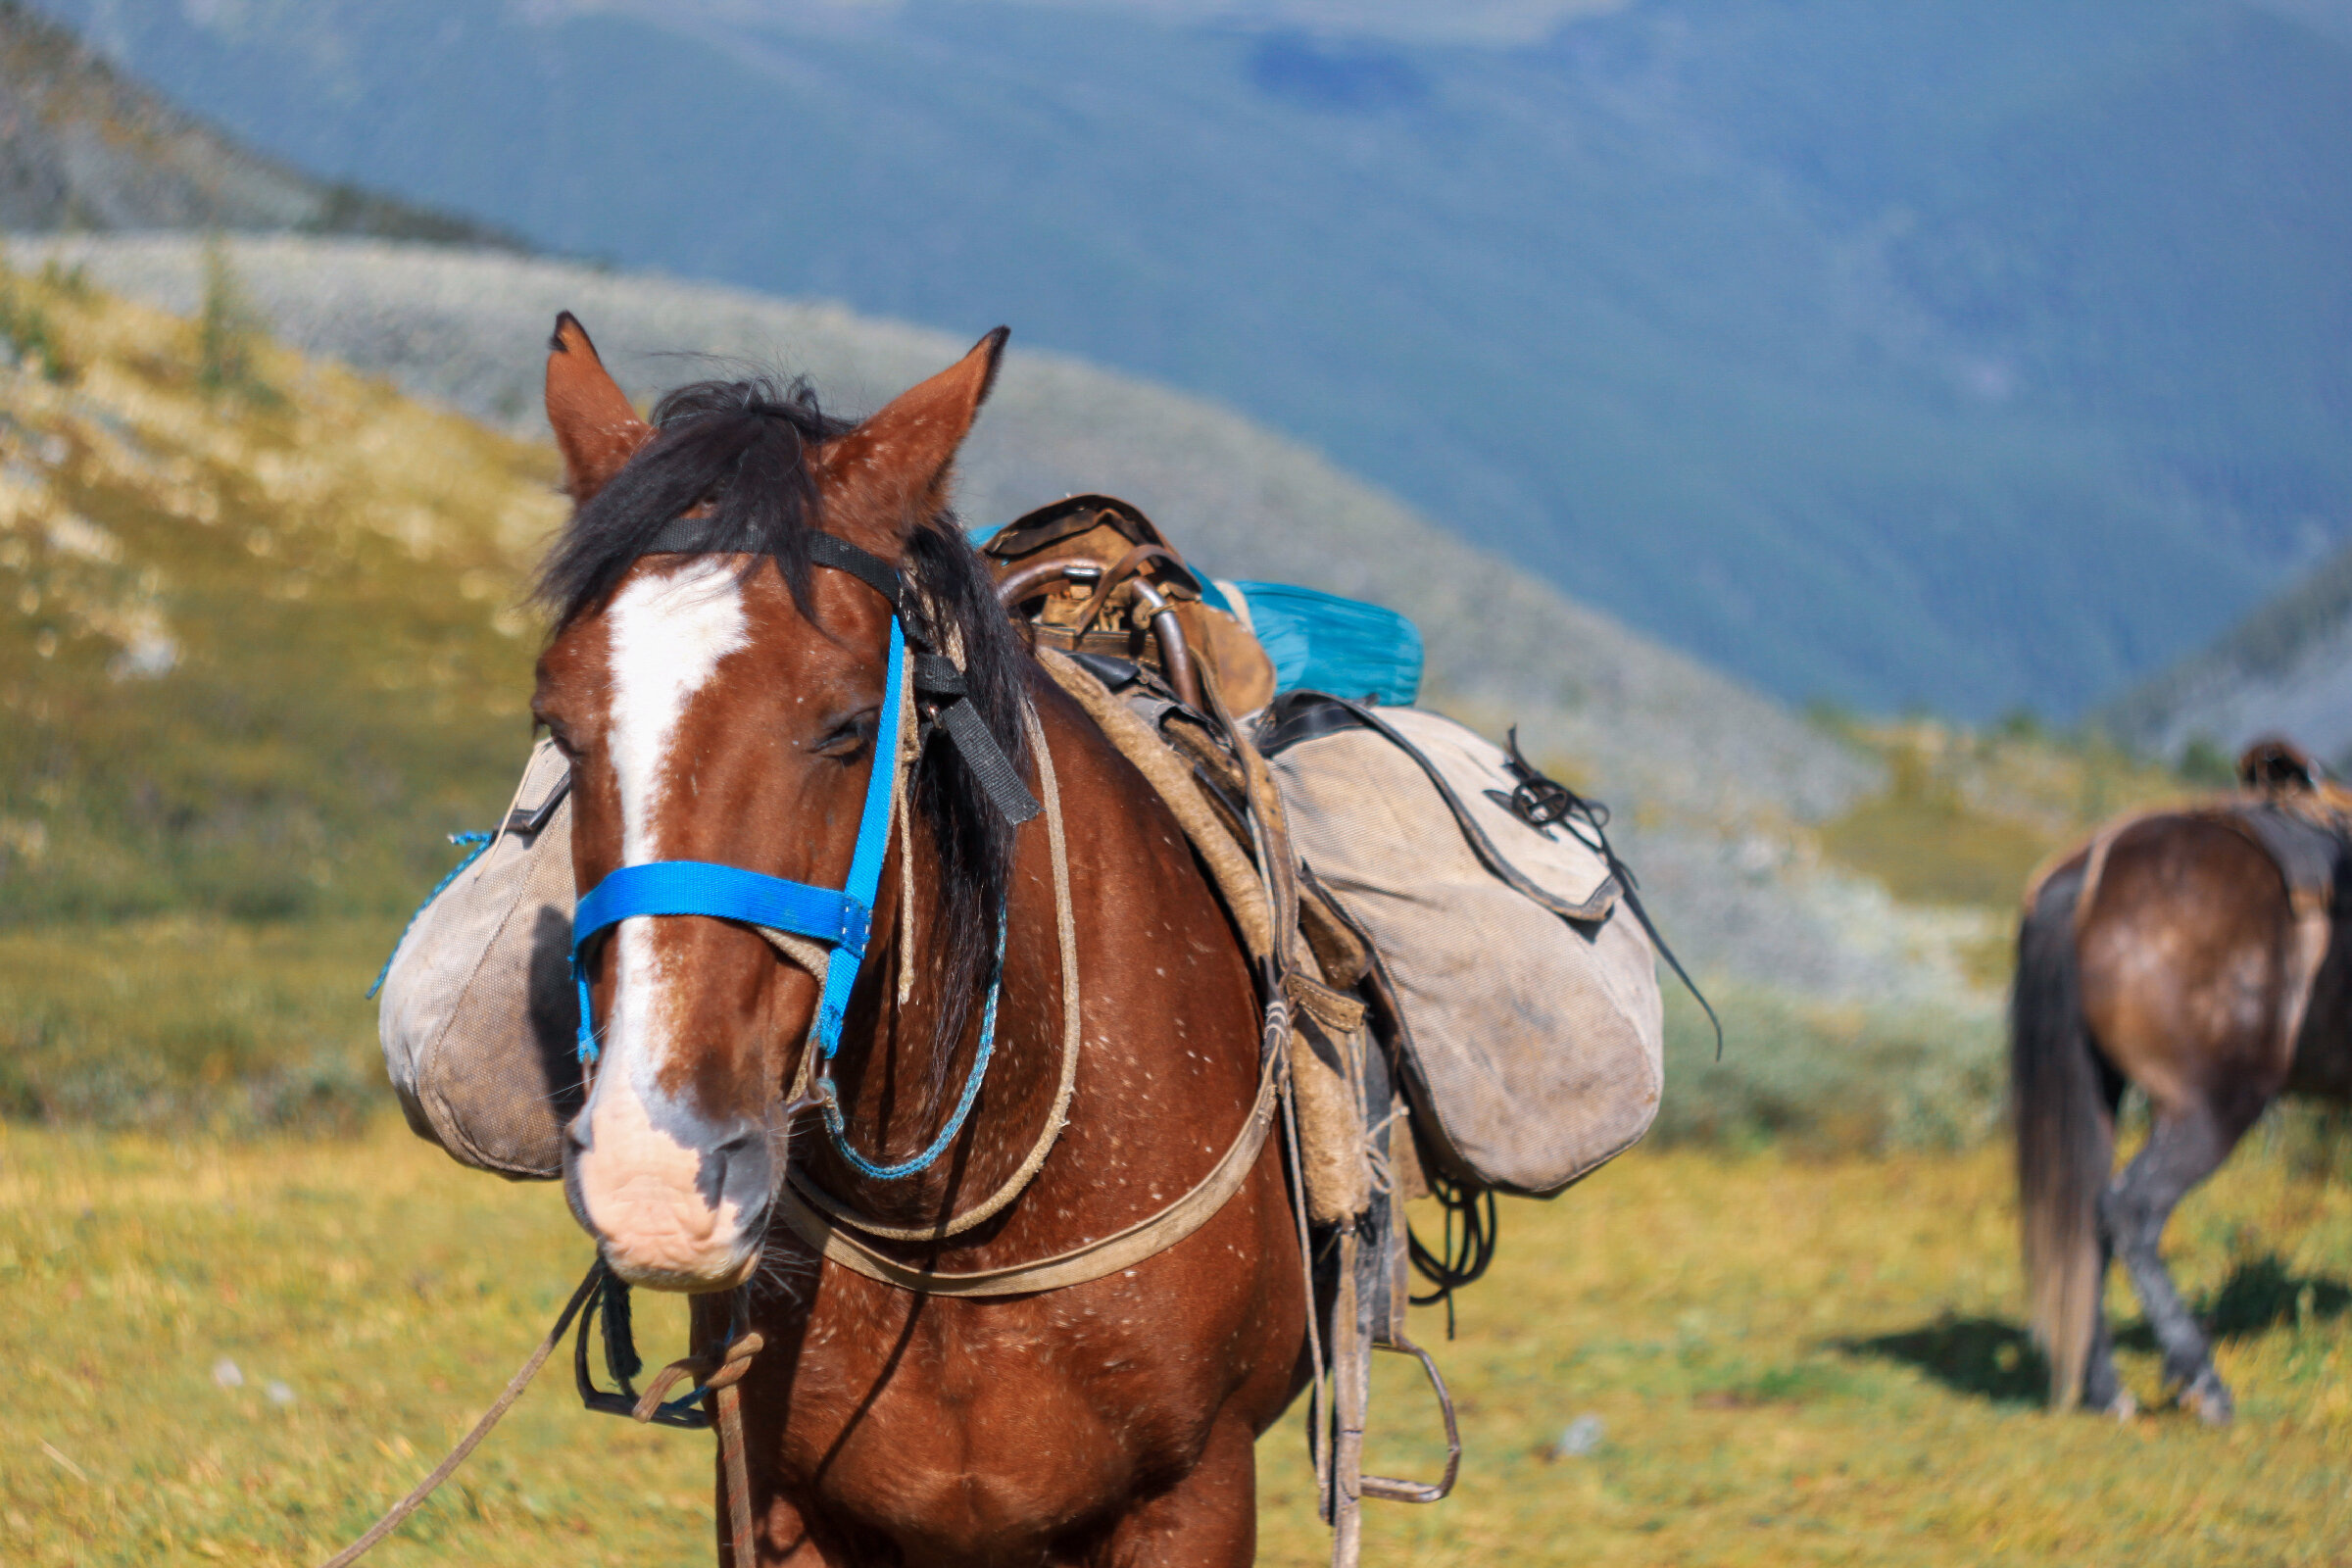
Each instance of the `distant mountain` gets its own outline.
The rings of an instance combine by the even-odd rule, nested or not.
[[[275,161],[255,155],[122,76],[67,29],[10,0],[0,0],[0,230],[203,228],[348,233],[472,243],[514,243],[495,228],[340,184],[312,179]]]
[[[1591,787],[1691,821],[1813,820],[1837,811],[1875,783],[1876,768],[1777,704],[1634,632],[1452,536],[1302,448],[1200,401],[1024,346],[1016,334],[1004,373],[959,465],[958,508],[969,521],[1003,520],[1069,492],[1105,489],[1141,504],[1200,564],[1220,575],[1300,582],[1392,605],[1414,617],[1427,639],[1430,683],[1450,705],[1523,727],[1533,751],[1572,760]],[[970,344],[943,333],[735,290],[494,254],[279,237],[230,241],[223,250],[243,299],[288,346],[397,380],[405,389],[528,436],[546,437],[539,398],[547,329],[560,309],[577,312],[631,393],[645,398],[710,369],[748,362],[808,375],[832,406],[859,414],[958,357]],[[206,245],[192,237],[129,236],[28,245],[24,254],[82,269],[94,282],[184,316],[198,311],[206,289]]]
[[[1785,696],[2068,714],[2183,654],[2352,534],[2352,56],[2337,0],[1645,0],[1616,8],[1493,0],[1453,13],[1374,0],[830,3],[816,0],[42,0],[112,57],[279,158],[512,225],[539,244],[974,332],[1001,319],[1035,343],[1190,389],[1309,441],[1456,530],[1645,631]]]
[[[2176,759],[2200,742],[2232,756],[2248,742],[2265,734],[2283,734],[2333,764],[2339,773],[2352,772],[2352,549],[2339,553],[2250,613],[2224,637],[2106,706],[2097,716],[2113,733],[2160,756]]]

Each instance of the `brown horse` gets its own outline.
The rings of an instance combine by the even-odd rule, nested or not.
[[[2166,1387],[2207,1423],[2229,1422],[2233,1398],[2212,1364],[2208,1341],[2167,1271],[2158,1244],[2180,1199],[2217,1168],[2272,1101],[2289,1090],[2343,1099],[2352,1088],[2352,955],[2328,904],[2344,839],[2327,820],[2351,802],[2314,779],[2300,756],[2276,743],[2249,751],[2240,772],[2250,791],[2235,801],[2122,819],[2049,870],[2031,892],[2021,931],[2011,1017],[2012,1086],[2024,1248],[2035,1334],[2050,1358],[2053,1403],[2130,1415],[2137,1406],[2119,1381],[2101,1302],[2109,1259],[2120,1254],[2162,1350]],[[2129,1085],[2143,1091],[2151,1117],[2147,1144],[2112,1181],[2116,1111]]]
[[[971,1300],[900,1290],[839,1266],[770,1219],[787,1168],[857,1216],[922,1235],[1014,1177],[1054,1110],[1063,1034],[1056,900],[1044,822],[1016,828],[995,811],[949,736],[925,718],[835,1067],[849,1143],[874,1162],[904,1159],[945,1129],[978,1051],[1000,928],[1004,933],[995,1055],[973,1112],[936,1165],[896,1181],[860,1176],[810,1117],[786,1144],[781,1111],[800,1076],[820,983],[745,925],[709,917],[624,920],[596,952],[589,976],[599,1049],[564,1164],[572,1209],[623,1280],[693,1293],[705,1331],[742,1300],[765,1342],[741,1388],[759,1559],[769,1564],[1245,1564],[1254,1556],[1254,1442],[1304,1385],[1305,1288],[1277,1139],[1212,1219],[1171,1248],[1111,1276],[1039,1294]],[[548,366],[548,408],[577,507],[542,576],[558,627],[541,661],[535,708],[573,766],[575,876],[584,890],[620,865],[699,859],[836,889],[847,875],[870,771],[900,754],[898,737],[880,734],[891,605],[857,574],[810,567],[811,537],[829,533],[900,568],[925,642],[956,655],[972,708],[1035,793],[1042,786],[1022,709],[1033,710],[1066,815],[1084,1043],[1065,1129],[1017,1200],[972,1230],[880,1248],[918,1268],[986,1269],[1054,1255],[1152,1215],[1208,1172],[1249,1115],[1260,1070],[1257,994],[1234,931],[1168,808],[1036,663],[946,507],[952,462],[994,378],[1004,333],[857,425],[825,416],[803,386],[708,382],[672,393],[642,422],[569,316],[560,318]],[[702,517],[714,544],[686,554],[659,539],[678,517]]]

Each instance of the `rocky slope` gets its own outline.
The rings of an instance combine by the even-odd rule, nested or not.
[[[1784,708],[1572,601],[1514,564],[1468,546],[1308,450],[1203,401],[1021,346],[1017,333],[1005,372],[964,459],[958,507],[970,522],[1004,519],[1071,491],[1109,490],[1139,503],[1215,574],[1293,581],[1389,604],[1412,616],[1426,635],[1432,687],[1498,720],[1518,719],[1534,747],[1570,760],[1592,787],[1674,813],[1719,819],[1813,819],[1836,811],[1874,782],[1874,768]],[[737,290],[494,254],[279,237],[232,240],[226,250],[243,293],[286,345],[389,377],[407,390],[528,436],[545,436],[538,401],[546,332],[559,309],[578,313],[630,391],[642,397],[699,375],[749,365],[808,375],[828,404],[854,414],[950,362],[994,321],[975,321],[967,338]],[[193,313],[203,292],[205,246],[190,236],[123,236],[47,243],[30,252],[84,267],[93,280],[178,313]]]
[[[2177,759],[2200,744],[2230,756],[2259,735],[2283,734],[2342,768],[2352,764],[2352,551],[2336,555],[2248,615],[2224,638],[2127,694],[2104,710],[2098,719],[2120,737],[2165,758]]]
[[[347,186],[320,181],[250,151],[121,74],[70,31],[11,1],[0,5],[0,228],[8,231],[178,227],[326,232],[506,243],[492,228]]]

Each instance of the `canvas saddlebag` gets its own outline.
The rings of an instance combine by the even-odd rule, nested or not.
[[[387,1068],[412,1129],[465,1164],[517,1179],[551,1179],[561,1175],[563,1127],[579,1108],[582,1084],[576,1053],[577,1002],[568,967],[575,891],[571,851],[568,766],[550,740],[534,748],[513,805],[490,844],[429,900],[403,935],[388,966],[379,998],[379,1034]]]
[[[1440,1172],[1459,1183],[1529,1196],[1551,1196],[1630,1147],[1651,1126],[1662,1090],[1662,1006],[1652,944],[1596,839],[1578,817],[1545,822],[1527,786],[1542,775],[1459,723],[1421,710],[1374,708],[1311,692],[1286,693],[1260,721],[1256,742],[1270,761],[1298,859],[1369,939],[1382,1010],[1389,1014],[1422,1152]]]

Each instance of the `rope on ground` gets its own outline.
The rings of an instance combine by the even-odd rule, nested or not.
[[[450,1477],[520,1396],[564,1338],[570,1325],[601,1281],[606,1267],[601,1257],[590,1269],[552,1328],[492,1405],[444,1459],[421,1483],[401,1499],[359,1539],[324,1563],[321,1568],[346,1568],[391,1534]]]

